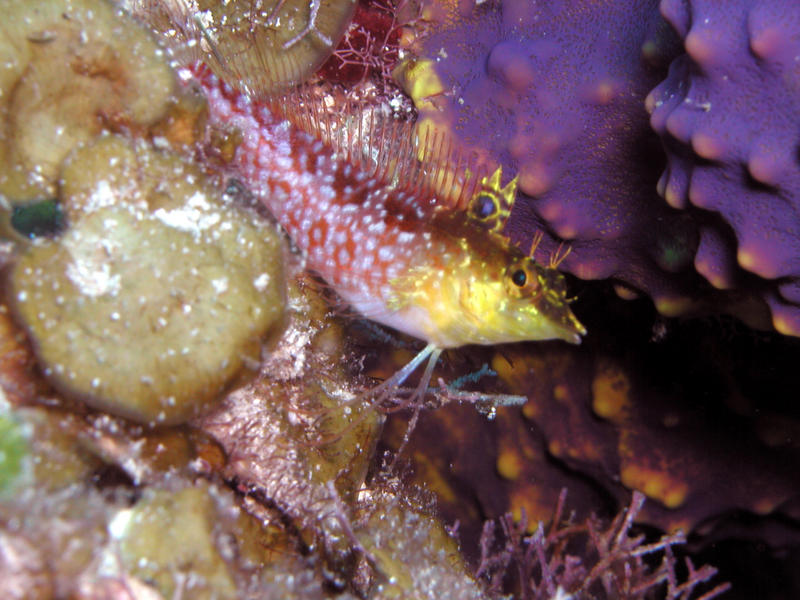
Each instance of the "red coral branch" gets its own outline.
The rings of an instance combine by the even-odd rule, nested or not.
[[[412,11],[412,0],[361,0],[356,10],[353,20],[342,41],[329,59],[320,70],[320,74],[327,79],[348,83],[356,83],[372,76],[379,85],[385,85],[392,80],[392,72],[400,58],[400,40],[403,29],[409,27],[419,18],[420,10],[418,6]],[[407,19],[398,17],[410,12],[414,15]]]

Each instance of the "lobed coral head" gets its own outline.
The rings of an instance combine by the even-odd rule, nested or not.
[[[672,207],[690,212],[702,225],[694,266],[715,288],[733,289],[754,281],[771,310],[774,328],[784,333],[800,336],[800,160],[797,149],[800,126],[800,74],[796,58],[800,52],[800,5],[778,1],[737,0],[723,4],[705,1],[680,2],[663,0],[659,9],[682,39],[685,53],[673,61],[667,78],[651,92],[647,100],[653,129],[662,137],[669,161],[659,183],[659,192]]]

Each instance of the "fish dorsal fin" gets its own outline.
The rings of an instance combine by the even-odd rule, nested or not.
[[[269,103],[272,111],[307,133],[328,145],[335,154],[370,177],[378,179],[384,184],[403,191],[410,200],[417,199],[422,205],[440,210],[464,210],[481,182],[485,169],[477,162],[477,155],[460,150],[452,141],[452,136],[444,129],[433,127],[419,128],[408,115],[396,115],[385,101],[352,99],[339,92],[317,86],[302,86],[273,97]]]
[[[412,125],[393,114],[385,105],[368,100],[353,99],[340,88],[305,84],[271,97],[268,101],[271,111],[279,117],[289,121],[296,127],[329,146],[333,153],[370,177],[378,178],[391,185],[399,185],[398,178],[401,174],[398,169],[403,157],[410,155],[413,149]]]
[[[124,0],[123,5],[135,16],[149,25],[178,61],[185,66],[196,61],[205,62],[219,77],[240,90],[256,96],[270,93],[305,80],[331,55],[351,22],[356,6],[356,0],[229,0],[213,3],[194,0]]]
[[[502,188],[502,167],[498,167],[490,176],[484,176],[470,198],[467,211],[470,218],[486,227],[491,231],[501,233],[511,213],[516,196],[517,184],[517,176]]]
[[[335,152],[372,177],[406,192],[410,199],[419,198],[429,207],[444,210],[465,210],[485,172],[475,153],[463,151],[446,129],[427,123],[416,124],[407,117],[396,118],[385,104],[338,98],[331,104],[331,98],[311,85],[293,86],[308,77],[331,52],[345,31],[355,9],[356,0],[227,0],[221,4],[194,0],[122,0],[126,9],[150,26],[178,63],[187,66],[203,61],[222,80],[253,98],[266,103],[273,112],[329,145]]]

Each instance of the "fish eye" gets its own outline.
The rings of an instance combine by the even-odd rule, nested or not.
[[[525,297],[529,299],[538,295],[542,290],[542,283],[534,267],[525,260],[521,260],[515,262],[508,266],[506,273],[509,291],[516,297]]]
[[[511,276],[512,282],[517,286],[521,288],[525,286],[527,282],[527,275],[524,269],[519,268],[514,271]]]
[[[480,194],[475,200],[473,210],[474,214],[480,219],[487,219],[497,212],[497,207],[494,199],[487,194]]]

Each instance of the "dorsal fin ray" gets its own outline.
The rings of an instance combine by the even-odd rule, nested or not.
[[[435,208],[445,210],[460,210],[465,208],[485,177],[483,166],[478,163],[476,154],[463,152],[454,142],[451,135],[440,127],[417,127],[413,121],[396,117],[384,104],[364,102],[347,97],[337,88],[328,89],[313,85],[304,85],[272,96],[267,102],[274,113],[330,147],[332,152],[369,176],[380,180],[385,184],[424,199],[435,199]]]
[[[213,10],[201,11],[190,0],[128,0],[128,8],[152,27],[170,49],[178,62],[188,64],[199,60],[205,62],[223,80],[254,98],[265,101],[275,113],[327,144],[354,167],[410,194],[434,198],[436,208],[452,210],[466,209],[485,176],[476,154],[461,150],[446,130],[428,123],[418,125],[379,111],[379,106],[363,106],[348,98],[332,109],[323,105],[327,98],[311,92],[311,86],[287,87],[306,76],[309,69],[292,50],[274,51],[277,38],[269,33],[280,28],[273,22],[277,11],[285,10],[283,0],[269,0],[255,18],[249,0],[233,0]],[[345,7],[338,19],[343,23],[349,19],[353,11]],[[289,41],[293,47],[297,41],[292,37]]]

